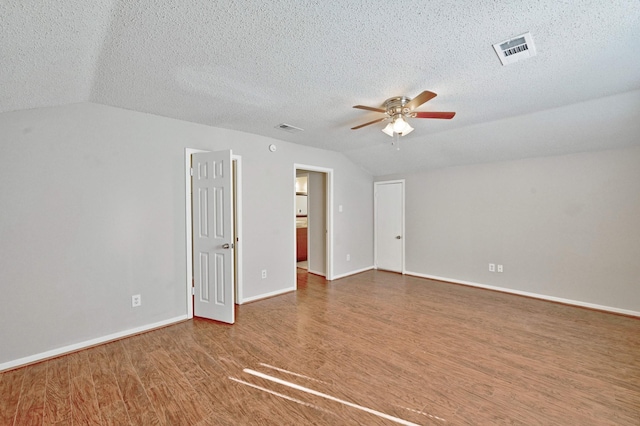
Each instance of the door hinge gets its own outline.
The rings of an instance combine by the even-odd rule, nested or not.
[[[195,295],[195,287],[192,287],[192,289],[191,294],[194,295]]]
[[[193,176],[194,174],[194,170],[191,166],[190,171],[190,176]]]

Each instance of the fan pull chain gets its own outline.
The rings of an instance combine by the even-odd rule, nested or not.
[[[398,133],[394,133],[394,136],[392,140],[392,146],[395,146],[397,151],[401,150],[400,149],[400,138]]]

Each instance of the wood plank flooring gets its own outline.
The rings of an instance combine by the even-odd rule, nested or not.
[[[329,283],[299,269],[299,291],[237,307],[237,323],[233,326],[197,319],[0,374],[0,425],[355,425],[419,424],[424,425],[492,424],[549,425],[640,425],[640,320],[506,294],[377,271],[371,271]]]

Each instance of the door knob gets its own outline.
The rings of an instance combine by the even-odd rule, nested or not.
[[[230,248],[230,244],[228,243],[226,243],[222,245],[223,250],[224,249],[228,249]]]
[[[401,240],[401,236],[399,235],[395,237],[395,238],[399,240],[400,238]]]

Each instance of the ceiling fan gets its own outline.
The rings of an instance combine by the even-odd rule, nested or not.
[[[437,96],[435,92],[424,91],[412,99],[402,96],[389,98],[383,103],[381,108],[370,107],[361,105],[355,105],[354,108],[377,112],[386,114],[384,117],[350,128],[354,130],[383,121],[391,120],[382,131],[391,137],[396,136],[404,136],[414,130],[409,124],[407,119],[412,118],[427,118],[450,119],[455,116],[456,112],[438,112],[414,111],[414,109]]]

